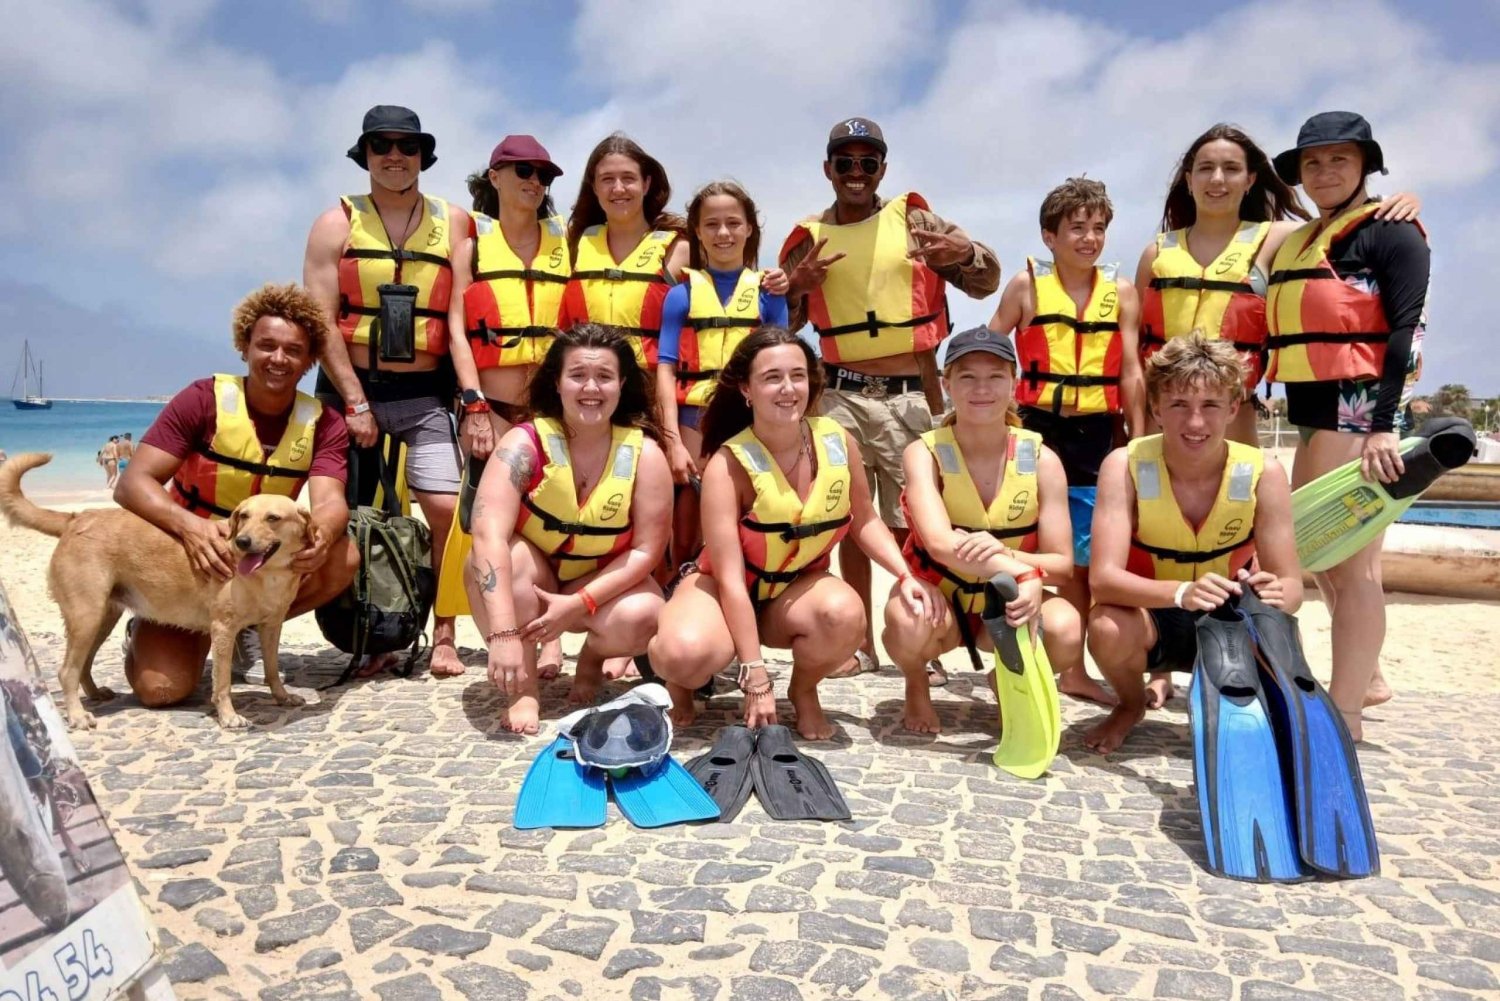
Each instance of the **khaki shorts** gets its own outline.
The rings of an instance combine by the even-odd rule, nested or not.
[[[848,431],[860,448],[871,496],[877,503],[882,521],[890,527],[906,527],[900,504],[900,495],[904,486],[903,453],[907,445],[933,428],[933,420],[924,395],[920,390],[886,397],[870,397],[856,391],[828,389],[822,396],[822,413],[833,419]]]

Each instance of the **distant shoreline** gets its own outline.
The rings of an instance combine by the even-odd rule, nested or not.
[[[173,398],[169,395],[140,398],[113,397],[71,398],[51,396],[46,398],[52,402],[79,403],[167,403]],[[13,398],[6,397],[5,401],[10,402]]]

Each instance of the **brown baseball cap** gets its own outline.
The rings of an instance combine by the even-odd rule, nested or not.
[[[866,118],[856,117],[838,121],[830,131],[826,151],[831,156],[837,148],[856,143],[865,143],[875,148],[883,155],[887,154],[887,147],[880,125]]]
[[[564,173],[552,160],[546,148],[531,135],[519,134],[506,136],[492,151],[489,167],[493,169],[505,163],[518,162],[532,162],[544,164],[550,168],[557,177]]]

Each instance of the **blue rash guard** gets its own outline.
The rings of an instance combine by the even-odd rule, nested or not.
[[[690,284],[685,280],[670,290],[663,304],[658,353],[658,363],[676,364],[679,359],[680,333],[688,317]],[[768,293],[761,289],[759,310],[762,324],[786,327],[789,315],[785,296]],[[706,271],[712,278],[721,303],[727,303],[733,294],[744,269],[725,271],[710,268]]]

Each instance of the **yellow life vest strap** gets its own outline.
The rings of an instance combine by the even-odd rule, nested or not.
[[[798,524],[786,522],[778,523],[768,523],[756,521],[746,517],[741,519],[741,525],[749,530],[769,534],[779,533],[784,541],[788,542],[816,536],[840,527],[851,522],[851,515],[847,514],[840,518],[823,521],[809,522]]]
[[[546,531],[570,535],[611,536],[623,534],[631,530],[631,526],[611,527],[571,522],[558,518],[534,503],[529,495],[522,495],[522,502],[531,513],[539,520]],[[600,559],[597,555],[576,558],[582,559]],[[551,554],[566,559],[566,555]]]
[[[944,314],[937,312],[902,321],[885,321],[878,318],[873,310],[866,312],[866,320],[833,327],[816,329],[819,335],[825,337],[840,336],[864,331],[874,338],[883,330],[890,329],[920,327],[935,320]]]

